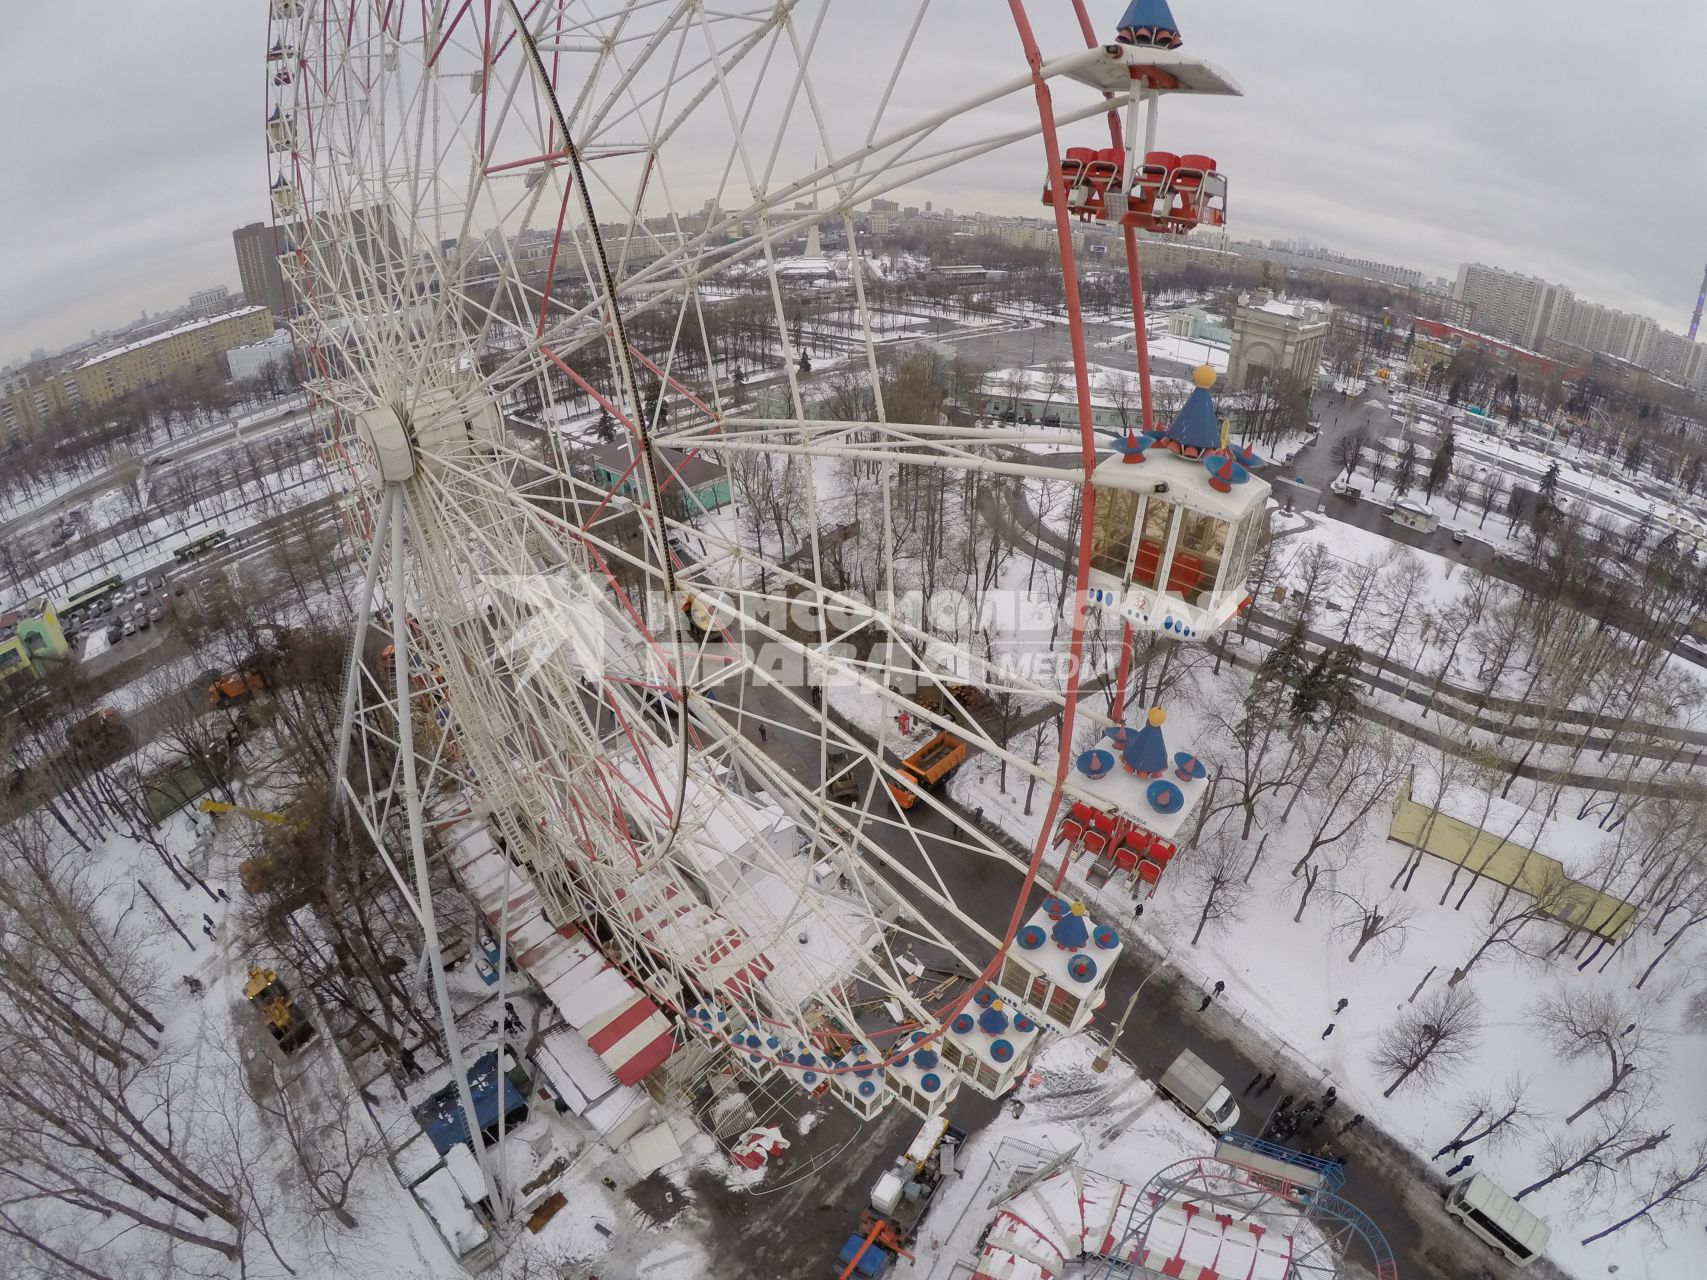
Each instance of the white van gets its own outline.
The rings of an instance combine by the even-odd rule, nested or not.
[[[1550,1238],[1550,1228],[1482,1174],[1476,1174],[1448,1189],[1445,1202],[1447,1214],[1519,1267],[1527,1266],[1543,1253]]]

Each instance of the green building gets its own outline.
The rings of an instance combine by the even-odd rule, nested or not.
[[[667,493],[685,491],[690,497],[690,509],[710,513],[731,503],[730,479],[724,468],[701,453],[689,454],[681,450],[665,447],[657,450],[659,483]],[[633,499],[640,490],[639,468],[627,443],[617,443],[595,449],[591,455],[595,482]]]
[[[42,675],[42,663],[62,661],[68,657],[69,648],[55,611],[46,597],[26,603],[0,617],[0,683],[26,673],[35,679]]]

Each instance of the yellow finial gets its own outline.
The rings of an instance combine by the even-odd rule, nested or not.
[[[1148,713],[1147,720],[1150,725],[1158,727],[1164,723],[1166,717],[1166,713],[1164,709],[1158,706],[1150,709]]]
[[[1205,364],[1197,367],[1193,373],[1193,381],[1198,388],[1207,389],[1213,386],[1216,379],[1216,373],[1210,365]]]
[[[998,999],[991,1004],[991,1009],[998,1012],[1003,1011],[1004,1007],[1004,1002]]]
[[[1070,912],[1072,915],[1082,917],[1087,913],[1083,902],[1076,901],[1071,905]]]

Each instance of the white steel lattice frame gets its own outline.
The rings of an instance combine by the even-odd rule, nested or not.
[[[959,702],[939,680],[939,708],[890,689],[895,665],[840,657],[831,644],[867,632],[894,638],[911,668],[952,646],[884,606],[826,586],[821,460],[859,462],[879,476],[876,543],[886,602],[895,599],[900,477],[934,470],[1069,486],[1083,503],[1074,599],[1086,585],[1096,444],[1057,129],[1104,117],[1116,142],[1158,92],[1141,79],[1108,93],[1076,83],[1107,62],[1080,0],[1069,1],[1086,47],[1042,56],[1021,0],[1011,0],[1015,72],[896,124],[898,89],[930,75],[920,43],[932,0],[911,0],[877,99],[835,105],[870,114],[854,141],[837,138],[813,73],[834,4],[803,0],[709,8],[691,0],[274,0],[269,95],[276,228],[301,309],[293,321],[349,533],[370,546],[349,682],[338,781],[420,919],[459,1083],[465,1063],[449,1007],[424,859],[432,828],[472,808],[503,834],[509,855],[529,867],[559,922],[583,921],[661,1003],[677,1009],[708,998],[805,1042],[823,1017],[857,1028],[856,1002],[892,1001],[913,1025],[939,1029],[959,1008],[925,1008],[896,958],[908,946],[928,947],[987,979],[1025,916],[1068,777],[1086,623],[1075,606],[1063,637],[1065,679],[1036,680],[962,647],[954,656],[986,686],[1040,699],[1060,709],[1057,758],[1040,766],[954,714]],[[1033,433],[889,421],[853,206],[1038,138],[1049,168],[1073,341],[1080,447],[1076,467],[1049,466],[1023,452]],[[788,882],[826,934],[867,953],[856,977],[787,1004],[760,981],[711,985],[698,960],[637,934],[632,922],[636,881],[698,893],[685,849],[697,836],[687,797],[761,791],[798,819],[849,887],[833,901],[769,846],[746,805],[731,807],[750,839],[739,856]],[[764,682],[755,661],[762,644],[799,658],[812,684],[838,681],[945,730],[1048,789],[1041,835],[1026,857],[975,829],[925,840],[917,819],[952,815],[927,791],[912,814],[888,809],[881,783],[898,781],[885,713],[875,744],[847,731],[803,688]],[[822,221],[839,226],[851,253],[852,360],[871,418],[824,422],[808,415],[778,248]],[[786,559],[706,526],[682,499],[684,461],[699,455],[796,459],[806,542]],[[786,410],[756,418],[717,361],[708,319],[730,274],[763,263]],[[503,591],[502,583],[547,578],[596,584],[596,600],[576,599],[615,648],[602,670],[551,656],[522,664],[507,641],[538,627],[543,606]],[[613,484],[590,476],[556,428],[565,394],[599,405],[626,437],[634,462]],[[941,860],[991,859],[1021,876],[1012,905],[980,913],[950,890]],[[756,721],[814,743],[819,769],[805,782],[739,732]],[[857,805],[830,804],[818,783],[840,751],[864,784]],[[1126,233],[1147,427],[1150,414],[1135,240]],[[394,651],[384,671],[366,661],[368,626],[386,628]],[[687,590],[716,621],[695,638],[678,608]],[[774,622],[776,605],[807,606],[810,635]],[[705,216],[683,215],[680,186],[713,193]],[[1131,633],[1125,633],[1115,697],[1123,701]]]

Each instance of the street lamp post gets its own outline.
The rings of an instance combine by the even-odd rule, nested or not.
[[[1157,964],[1141,981],[1130,997],[1124,1011],[1112,1030],[1103,1050],[1092,1063],[1092,1070],[1098,1073],[1104,1072],[1111,1063],[1115,1045],[1120,1037],[1143,989],[1150,979],[1160,972],[1171,955],[1171,946]]]

